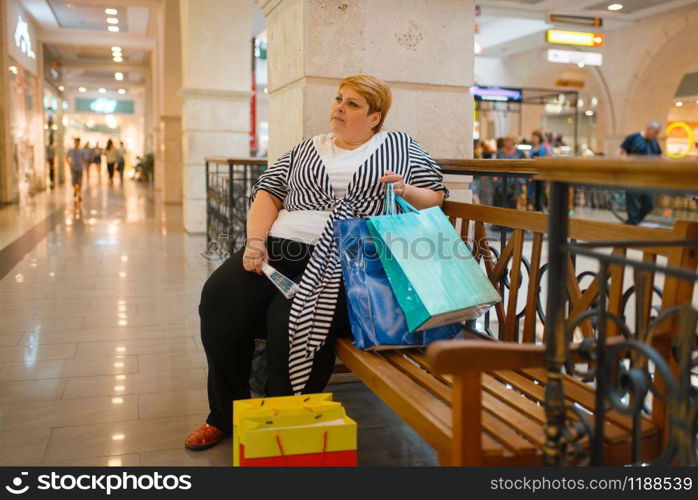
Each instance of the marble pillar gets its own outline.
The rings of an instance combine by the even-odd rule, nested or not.
[[[269,111],[269,159],[273,161],[302,139],[327,131],[327,112],[342,77],[354,74],[372,74],[389,83],[393,92],[393,104],[385,123],[385,129],[405,131],[417,139],[433,158],[471,158],[472,152],[473,105],[469,90],[473,82],[473,48],[474,4],[472,0],[442,0],[438,2],[427,0],[256,0],[266,13],[268,24]],[[448,176],[453,199],[468,200],[468,177]]]
[[[185,230],[189,232],[204,232],[206,223],[205,157],[249,157],[249,138],[250,122],[249,115],[251,91],[251,56],[252,4],[247,0],[181,0],[180,5],[182,48],[182,88],[180,94],[182,102],[183,192]]]

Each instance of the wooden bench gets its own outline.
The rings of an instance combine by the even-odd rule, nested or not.
[[[493,308],[494,341],[486,341],[492,337],[478,330],[468,331],[469,339],[435,343],[427,349],[393,350],[374,352],[361,351],[352,345],[351,339],[338,340],[336,354],[347,367],[436,450],[443,465],[541,465],[543,461],[545,411],[543,404],[547,373],[543,333],[544,305],[538,297],[546,252],[544,241],[549,218],[542,214],[446,201],[443,209],[469,244],[492,282],[503,294],[503,301]],[[571,219],[569,227],[569,238],[580,241],[672,240],[698,237],[698,223],[677,222],[672,231],[583,220]],[[606,416],[604,453],[606,465],[631,463],[632,417],[609,411]],[[598,297],[598,279],[576,271],[574,261],[568,257],[568,281],[565,285],[570,297],[568,322],[593,306]],[[662,445],[667,418],[663,403],[655,398],[650,416],[643,416],[641,422],[641,456],[647,460],[657,456]],[[625,267],[610,266],[607,310],[622,316],[632,301],[633,290],[624,286]],[[579,379],[564,374],[565,398],[593,421],[596,395],[592,386]],[[643,260],[653,262],[664,257],[670,265],[696,270],[696,249],[673,247],[640,248]],[[692,300],[693,284],[679,286],[675,279],[668,277],[662,287],[661,310]],[[497,259],[489,244],[486,223],[514,229]],[[653,316],[652,294],[657,278],[643,284],[642,311],[634,316],[646,326]],[[587,319],[575,331],[575,342],[595,335],[595,325]],[[610,324],[608,335],[611,343],[620,339],[618,328]],[[629,251],[620,245],[611,251],[623,257]]]

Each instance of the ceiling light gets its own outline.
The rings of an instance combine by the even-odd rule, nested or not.
[[[113,61],[117,63],[119,63],[123,62],[123,58],[120,56],[114,56]]]
[[[584,68],[585,66],[586,65],[582,62],[581,62],[576,65],[580,68]]]
[[[104,88],[99,88],[98,91],[101,95],[102,94],[106,93],[106,89]]]
[[[119,19],[118,18],[110,17],[111,18],[107,18],[106,20],[108,24],[115,24],[115,25],[119,23]]]
[[[119,54],[122,50],[121,47],[117,46],[115,46],[111,48],[112,52],[119,52]]]
[[[114,75],[115,80],[119,81],[123,81],[124,77],[124,74],[121,72],[116,72]]]
[[[622,9],[623,7],[623,5],[618,3],[612,3],[614,4],[610,4],[607,8],[611,11],[618,11]]]
[[[118,32],[120,31],[118,26],[114,26],[112,25],[108,27],[108,31],[113,32]]]
[[[126,89],[119,89],[118,92],[121,95],[125,95],[127,93]]]
[[[18,68],[15,66],[9,66],[9,71],[16,75],[17,73],[18,75]]]
[[[86,88],[85,87],[81,87],[77,90],[81,93],[85,93],[86,92]]]
[[[684,106],[683,105],[683,102],[681,101],[677,101],[675,104],[675,106],[680,107]]]
[[[65,90],[65,87],[61,85],[61,86],[58,87],[59,91],[62,92]]]
[[[109,8],[105,9],[105,14],[112,16],[116,15],[118,14],[118,10],[113,8]]]
[[[591,110],[587,110],[586,112],[585,110],[585,115],[588,117],[590,117],[594,115],[594,112]]]

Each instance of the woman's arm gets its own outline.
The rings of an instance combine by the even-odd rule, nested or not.
[[[403,193],[401,196],[409,203],[418,209],[422,209],[437,206],[441,207],[443,204],[444,196],[444,192],[434,191],[427,188],[419,188],[405,183]]]
[[[383,177],[381,177],[380,182],[385,183],[394,183],[395,193],[400,196],[417,209],[422,209],[437,206],[442,206],[444,197],[444,192],[440,191],[435,191],[428,188],[422,188],[405,183],[402,176],[391,171],[386,171]]]
[[[250,208],[247,219],[247,237],[245,251],[243,257],[243,266],[245,270],[262,274],[261,266],[263,262],[268,262],[268,257],[266,247],[266,242],[268,234],[282,207],[282,202],[275,196],[265,191],[259,190]]]

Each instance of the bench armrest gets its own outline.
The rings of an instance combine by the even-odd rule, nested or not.
[[[513,342],[471,340],[451,340],[447,341],[439,341],[429,345],[427,352],[427,360],[430,366],[439,373],[453,374],[476,371],[480,372],[521,368],[546,367],[545,350],[545,345],[527,344],[521,344]],[[569,348],[572,355],[582,361],[577,356],[581,343],[571,343]],[[607,345],[613,345],[625,340],[621,335],[607,339]]]

